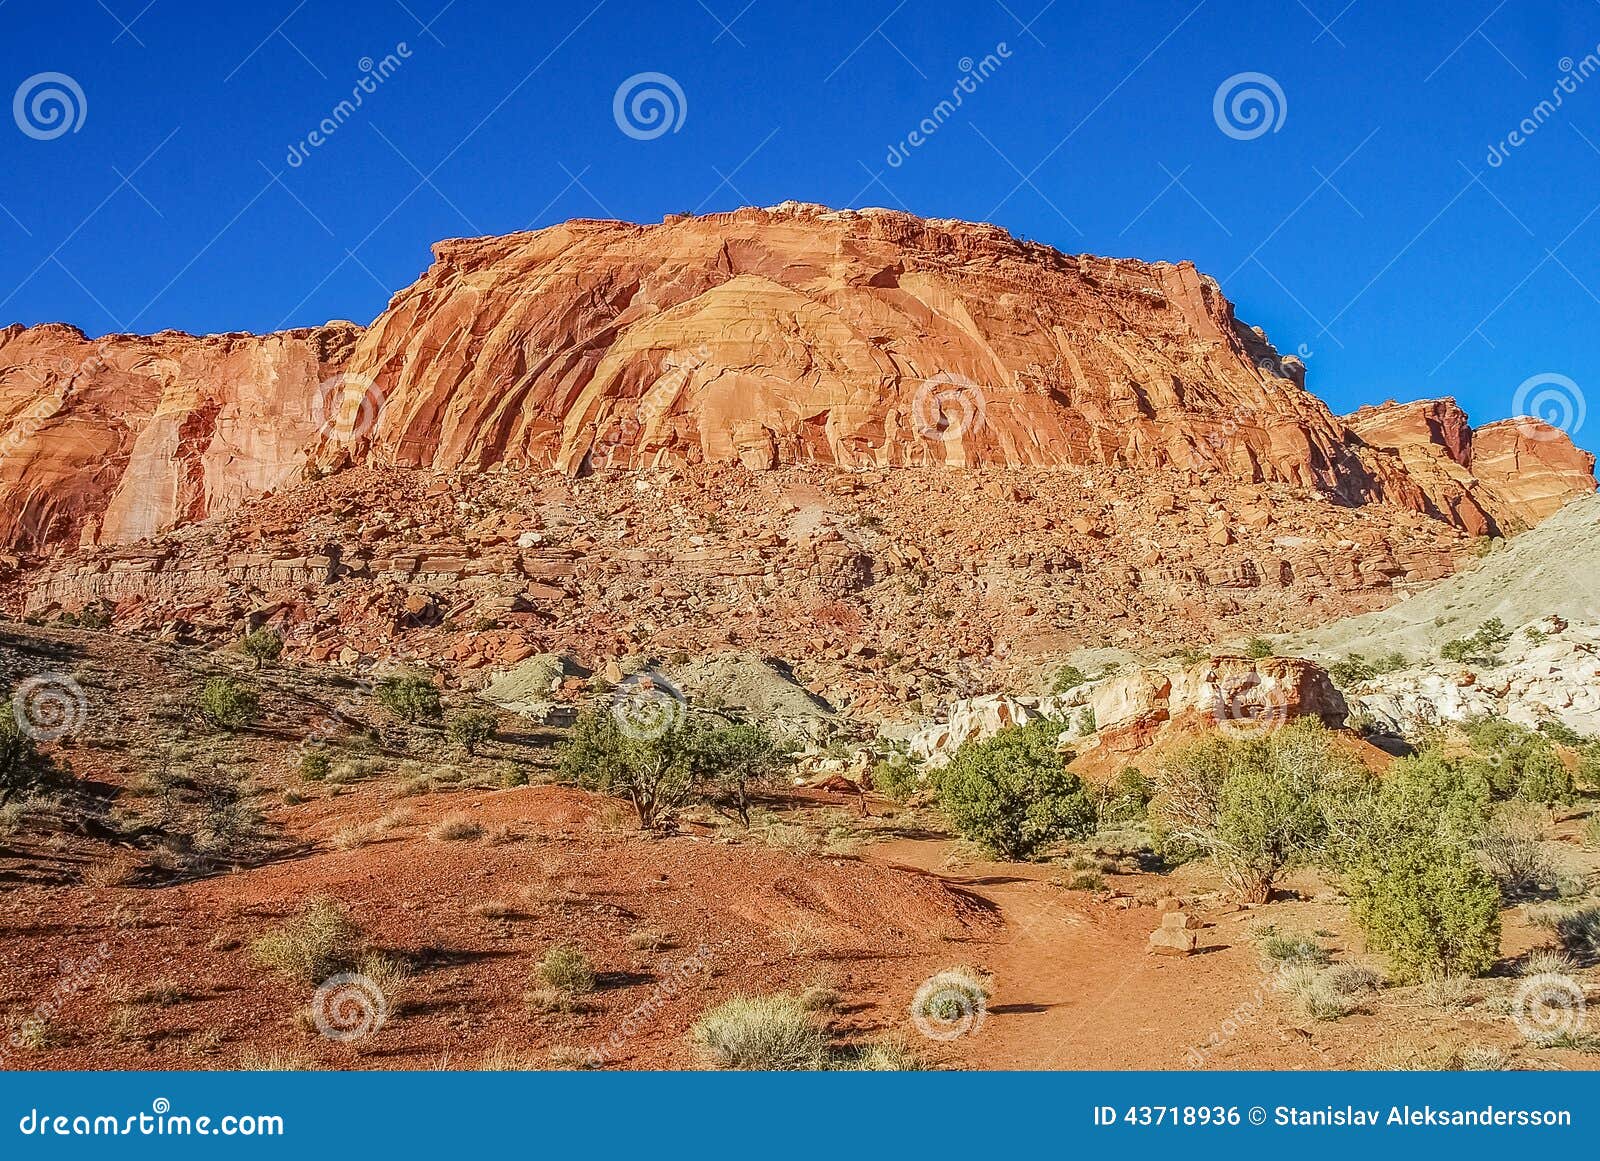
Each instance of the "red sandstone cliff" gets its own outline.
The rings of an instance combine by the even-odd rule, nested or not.
[[[836,212],[792,203],[647,226],[579,220],[533,233],[439,243],[434,265],[366,330],[344,323],[275,335],[111,336],[93,343],[71,327],[4,328],[0,342],[0,543],[30,550],[73,543],[128,543],[299,479],[311,461],[474,469],[505,465],[578,472],[591,467],[734,461],[755,470],[810,463],[859,467],[1100,464],[1245,483],[1286,483],[1354,502],[1388,501],[1478,533],[1533,522],[1594,485],[1591,460],[1562,437],[1531,440],[1515,425],[1491,425],[1475,436],[1454,404],[1336,418],[1302,386],[1303,368],[1238,321],[1214,282],[1191,267],[1064,255],[990,227],[884,211]]]

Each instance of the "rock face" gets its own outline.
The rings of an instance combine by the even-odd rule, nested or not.
[[[62,325],[0,330],[0,439],[11,449],[0,472],[0,542],[25,549],[134,542],[296,480],[310,459],[326,471],[356,464],[432,471],[554,468],[571,478],[596,469],[728,465],[756,473],[789,467],[1082,467],[1176,475],[1179,488],[1215,483],[1292,487],[1355,505],[1386,501],[1475,532],[1529,523],[1594,485],[1590,459],[1567,444],[1490,427],[1474,456],[1464,416],[1346,425],[1303,388],[1304,367],[1238,321],[1215,283],[1192,266],[1070,256],[989,227],[880,210],[840,211],[791,203],[646,226],[582,220],[531,233],[439,243],[433,265],[365,331],[346,323],[270,336],[112,336],[94,343]],[[1206,536],[1225,549],[1238,533],[1219,518]],[[1237,587],[1264,583],[1246,568],[1213,583]]]
[[[63,325],[0,328],[0,544],[29,551],[62,544],[128,543],[236,504],[300,477],[329,405],[338,399],[337,369],[351,349],[359,327],[334,322],[324,327],[263,336],[232,334],[198,338],[170,331],[147,337],[116,334],[93,342],[80,331]]]
[[[1472,535],[1505,534],[1532,527],[1575,497],[1595,491],[1594,456],[1575,447],[1563,432],[1539,420],[1527,417],[1495,422],[1475,430],[1452,398],[1363,408],[1344,420],[1365,443],[1397,458],[1425,494],[1432,509]]]

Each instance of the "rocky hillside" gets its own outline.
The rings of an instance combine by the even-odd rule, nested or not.
[[[1289,486],[1352,504],[1386,503],[1439,518],[1471,534],[1527,525],[1593,485],[1592,463],[1550,428],[1522,441],[1492,427],[1472,442],[1459,412],[1440,424],[1339,419],[1303,388],[1304,368],[1239,321],[1214,282],[1193,267],[1066,255],[991,227],[878,210],[845,211],[791,204],[645,225],[581,220],[533,233],[439,243],[433,266],[366,330],[344,323],[270,336],[111,336],[95,342],[66,326],[0,329],[0,542],[28,552],[61,545],[126,543],[216,513],[313,471],[355,464],[449,470],[554,468],[569,476],[598,468],[730,464],[752,472],[807,465],[851,468],[1074,466],[1175,473],[1180,481]]]

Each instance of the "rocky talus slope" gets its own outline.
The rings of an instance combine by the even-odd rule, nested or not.
[[[1338,418],[1304,388],[1304,367],[1240,321],[1214,281],[1190,266],[1066,255],[991,227],[878,210],[845,211],[788,203],[648,226],[582,220],[530,233],[438,243],[432,266],[367,329],[344,323],[274,335],[87,337],[60,325],[0,330],[0,545],[31,552],[65,545],[134,543],[177,525],[222,513],[305,474],[354,464],[445,471],[629,468],[731,464],[755,472],[814,465],[851,469],[1064,466],[1176,472],[1181,483],[1284,484],[1350,504],[1386,503],[1435,516],[1473,535],[1531,523],[1594,485],[1590,463],[1557,432],[1522,421],[1511,433],[1490,427],[1473,442],[1459,412],[1441,423]]]

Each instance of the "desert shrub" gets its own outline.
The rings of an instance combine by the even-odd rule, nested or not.
[[[1584,846],[1591,848],[1600,848],[1600,808],[1591,812],[1585,822],[1582,834]]]
[[[923,1068],[922,1061],[913,1050],[900,1042],[874,1042],[857,1047],[843,1054],[837,1066],[857,1071],[917,1071]]]
[[[549,949],[535,967],[534,974],[538,982],[547,987],[571,996],[586,994],[593,991],[595,986],[595,973],[591,963],[581,950],[571,944],[559,944]]]
[[[1530,978],[1545,975],[1572,975],[1579,970],[1579,965],[1569,956],[1557,949],[1544,948],[1531,951],[1524,956],[1517,969],[1520,976]]]
[[[1470,636],[1449,641],[1441,647],[1440,655],[1443,660],[1485,666],[1497,665],[1511,635],[1500,618],[1491,618],[1480,625],[1477,631]]]
[[[1280,932],[1270,924],[1255,932],[1256,945],[1264,960],[1271,965],[1298,964],[1318,968],[1327,964],[1330,958],[1328,951],[1312,937],[1302,933]]]
[[[896,751],[877,764],[872,773],[873,789],[896,802],[906,802],[918,791],[921,781],[917,762],[908,755]]]
[[[678,714],[656,731],[625,731],[613,713],[594,710],[579,716],[560,752],[560,775],[565,781],[632,801],[641,830],[665,826],[680,809],[693,802],[706,802],[733,811],[748,826],[750,793],[780,769],[785,754],[761,726],[739,722],[712,726],[696,713]]]
[[[331,768],[331,760],[326,749],[319,746],[308,750],[302,757],[299,767],[300,777],[308,781],[321,781],[327,778]]]
[[[1151,780],[1135,766],[1124,766],[1117,776],[1097,785],[1094,794],[1098,829],[1103,830],[1146,819],[1154,788]]]
[[[803,1008],[811,1012],[827,1012],[836,1011],[843,1002],[843,996],[837,989],[825,984],[818,984],[807,987],[798,998]]]
[[[1290,962],[1280,971],[1275,981],[1275,986],[1295,999],[1307,1016],[1319,1020],[1337,1020],[1353,1012],[1359,1005],[1359,993],[1344,992],[1334,985],[1332,974],[1308,963]]]
[[[273,629],[263,626],[247,634],[240,640],[239,647],[242,652],[254,660],[256,669],[260,669],[264,663],[276,660],[282,652],[284,641],[282,635]]]
[[[1477,845],[1490,872],[1500,885],[1503,894],[1510,897],[1532,894],[1555,877],[1555,871],[1543,846],[1543,815],[1537,808],[1518,803],[1510,803],[1498,808],[1478,839]]]
[[[1564,948],[1584,963],[1591,963],[1600,957],[1600,904],[1562,914],[1554,920],[1554,929]]]
[[[1217,734],[1174,751],[1158,766],[1150,812],[1162,851],[1196,852],[1213,860],[1231,893],[1246,901],[1264,902],[1281,872],[1310,858],[1322,845],[1327,828],[1325,800],[1367,780],[1364,770],[1333,747],[1331,734],[1315,719],[1303,718],[1263,738],[1228,738]]]
[[[1275,651],[1272,641],[1262,637],[1253,637],[1244,644],[1244,652],[1247,657],[1254,659],[1260,659],[1273,656]]]
[[[383,707],[403,721],[414,724],[438,723],[442,717],[442,706],[438,687],[428,675],[419,673],[399,673],[385,677],[377,685],[374,692],[376,698]]]
[[[786,993],[766,996],[741,996],[730,999],[704,1013],[691,1028],[692,1041],[713,1066],[725,1069],[784,1071],[818,1069],[825,1063],[829,1046],[827,1033],[815,1023],[799,999]]]
[[[1085,683],[1088,679],[1086,674],[1076,666],[1068,664],[1063,666],[1057,673],[1051,688],[1051,694],[1060,694],[1065,693]]]
[[[238,729],[252,721],[259,713],[259,696],[255,690],[226,675],[208,679],[199,693],[196,704],[197,713],[206,723],[218,729],[230,731]]]
[[[962,835],[1005,859],[1027,859],[1052,842],[1089,834],[1096,818],[1093,803],[1080,778],[1065,769],[1066,757],[1057,749],[1062,723],[1042,718],[1026,726],[1009,728],[985,740],[964,742],[938,780],[940,809]]]
[[[39,753],[33,737],[23,728],[12,702],[8,699],[0,703],[0,805],[9,802],[13,797],[24,798],[43,788],[50,772],[50,765]]]
[[[1572,777],[1548,736],[1498,717],[1479,717],[1462,724],[1462,731],[1477,757],[1485,764],[1485,772],[1496,798],[1518,797],[1530,802],[1554,804],[1571,801],[1575,792]]]
[[[454,744],[461,746],[468,755],[474,755],[479,745],[494,738],[497,724],[497,716],[491,712],[482,710],[469,710],[452,716],[449,720],[446,729],[447,738]]]
[[[1371,848],[1346,874],[1346,888],[1352,902],[1352,916],[1365,934],[1370,947],[1387,955],[1397,978],[1406,980],[1460,974],[1481,975],[1494,965],[1499,952],[1501,895],[1498,886],[1464,846],[1436,833],[1415,831]]]
[[[1333,683],[1341,688],[1347,688],[1378,676],[1404,668],[1407,663],[1406,657],[1397,651],[1392,651],[1370,660],[1360,654],[1353,653],[1328,667],[1328,673]]]
[[[262,965],[301,984],[318,984],[330,976],[354,969],[364,947],[364,936],[337,903],[328,899],[314,899],[308,902],[297,917],[258,939],[253,947],[254,956]]]

